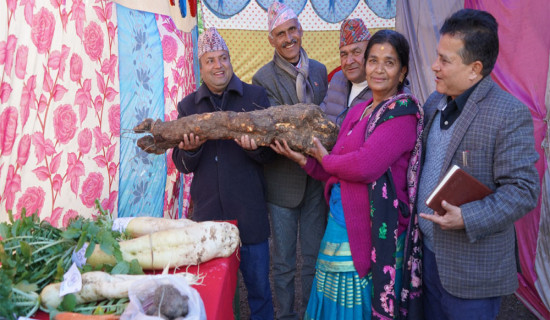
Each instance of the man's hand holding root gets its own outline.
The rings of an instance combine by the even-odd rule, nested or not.
[[[246,150],[253,151],[251,150],[256,150],[258,147],[254,139],[252,139],[247,135],[243,135],[245,136],[241,136],[240,140],[238,139],[234,139],[235,142],[241,147]]]
[[[206,140],[201,140],[199,136],[196,136],[192,133],[188,134],[184,134],[183,139],[178,145],[178,148],[186,151],[190,151],[192,152],[197,150]]]

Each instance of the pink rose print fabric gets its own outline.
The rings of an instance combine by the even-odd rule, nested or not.
[[[120,164],[119,150],[121,139],[131,139],[120,126],[121,107],[118,69],[119,65],[116,5],[107,0],[84,2],[84,0],[62,1],[9,1],[0,3],[0,12],[6,13],[6,18],[1,20],[0,47],[0,221],[6,221],[8,210],[19,218],[23,207],[28,215],[35,212],[54,226],[62,226],[78,215],[90,217],[96,214],[95,203],[97,199],[105,209],[117,214]],[[176,103],[195,89],[191,35],[177,30],[169,17],[156,16],[163,53],[158,58],[164,62],[164,86],[165,120],[177,119]],[[189,188],[192,177],[179,175],[167,154],[167,180],[164,192],[164,217],[184,217],[189,201]],[[184,211],[179,210],[177,202],[183,191]]]
[[[69,143],[74,136],[76,131],[76,121],[77,123],[76,115],[71,106],[67,104],[59,107],[54,111],[54,128],[55,136],[61,144],[65,144]]]
[[[52,12],[45,8],[41,8],[37,13],[33,15],[31,34],[31,38],[33,43],[36,47],[38,54],[48,53],[50,49],[52,41],[56,23],[55,18]]]
[[[101,174],[97,172],[92,172],[84,182],[83,181],[82,189],[80,194],[80,198],[85,206],[91,208],[94,206],[95,199],[97,199],[100,197],[103,186],[103,178]]]
[[[96,213],[94,200],[104,201],[116,214],[116,197],[118,186],[118,146],[120,142],[120,129],[115,117],[119,116],[120,104],[118,91],[116,17],[113,13],[113,4],[106,0],[101,0],[85,3],[81,0],[65,1],[8,1],[9,5],[1,11],[7,13],[7,19],[1,19],[0,51],[0,221],[7,220],[7,211],[11,210],[15,217],[19,217],[23,208],[30,214],[37,212],[41,219],[48,221],[55,226],[62,226],[78,214],[89,217]]]
[[[74,53],[71,57],[70,64],[70,79],[75,82],[77,82],[81,79],[82,75],[82,71],[83,65],[82,59],[79,55],[75,54]]]
[[[19,199],[17,203],[17,212],[14,216],[16,219],[20,217],[22,208],[26,208],[26,213],[27,215],[31,214],[36,213],[40,216],[41,211],[44,204],[45,192],[41,188],[37,187],[29,187]]]
[[[161,39],[164,63],[164,92],[165,114],[165,121],[173,120],[177,119],[177,103],[187,95],[193,92],[196,88],[193,66],[193,45],[191,33],[186,33],[176,29],[175,25],[171,18],[164,16],[156,15],[157,25]],[[165,217],[175,218],[186,217],[190,204],[190,185],[194,174],[180,174],[172,161],[171,150],[167,154],[167,178],[165,191],[164,212]],[[178,198],[182,192],[183,204],[181,212],[178,212]]]
[[[7,156],[11,154],[16,136],[17,123],[18,119],[18,114],[17,110],[13,107],[7,107],[0,115],[0,123],[2,128],[3,128],[0,132],[0,154]]]
[[[99,60],[103,52],[103,46],[104,42],[103,37],[103,31],[101,27],[95,22],[91,22],[84,30],[84,37],[83,42],[85,51],[91,60]]]

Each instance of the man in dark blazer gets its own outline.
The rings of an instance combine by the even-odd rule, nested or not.
[[[245,135],[239,140],[213,140],[205,141],[191,133],[183,135],[180,145],[174,148],[172,158],[178,170],[184,173],[194,172],[190,193],[194,204],[192,218],[197,221],[214,220],[237,220],[242,244],[240,251],[240,268],[248,293],[248,300],[251,313],[250,319],[273,319],[274,311],[269,280],[269,250],[268,239],[270,231],[265,196],[265,184],[262,166],[275,154],[269,147],[257,147],[254,140]],[[224,41],[215,28],[208,28],[198,39],[198,52],[201,77],[204,83],[195,91],[178,103],[178,117],[217,111],[250,111],[270,106],[265,91],[259,87],[243,83],[233,72],[228,49]]]
[[[273,248],[272,255],[275,296],[279,304],[277,319],[298,319],[302,317],[307,304],[315,271],[316,260],[326,223],[326,206],[323,196],[323,188],[322,183],[308,176],[298,164],[283,156],[277,155],[274,160],[265,166],[268,203],[272,226]],[[257,71],[251,82],[265,88],[271,105],[292,105],[300,103],[313,103],[318,105],[322,102],[327,90],[327,71],[324,65],[308,57],[301,45],[303,30],[294,11],[282,3],[275,1],[268,10],[269,42],[275,48],[274,59]],[[296,248],[298,233],[300,237],[300,242],[303,261],[301,276],[302,292],[302,310],[294,311],[296,260]]]
[[[438,57],[431,67],[435,74],[436,90],[425,103],[424,162],[420,179],[417,205],[424,246],[423,265],[424,311],[425,319],[496,319],[500,306],[501,296],[513,293],[518,285],[516,264],[514,223],[536,206],[540,187],[535,163],[538,158],[534,143],[532,118],[528,108],[493,82],[490,76],[498,55],[499,44],[496,19],[487,12],[464,8],[447,19],[440,30],[440,38],[437,50]],[[424,204],[426,199],[450,167],[456,164],[493,190],[492,195],[457,207],[442,200],[444,215],[436,214]]]

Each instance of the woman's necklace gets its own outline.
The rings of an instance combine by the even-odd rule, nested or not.
[[[373,102],[366,107],[361,115],[360,119],[357,122],[349,131],[347,134],[349,136],[352,132],[354,128],[363,118],[369,114],[369,112],[373,105]]]
[[[364,110],[361,116],[359,121],[360,121],[366,116],[373,105],[373,103],[372,103],[368,105]]]

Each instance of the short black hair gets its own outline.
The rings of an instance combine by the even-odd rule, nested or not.
[[[408,41],[401,33],[391,30],[387,29],[383,29],[376,32],[371,38],[368,43],[364,56],[366,61],[367,61],[371,48],[376,44],[389,43],[395,50],[397,54],[401,67],[406,67],[406,70],[403,81],[398,85],[398,91],[401,91],[404,85],[408,81],[406,80],[409,70],[409,54],[410,50]]]
[[[440,30],[440,35],[448,35],[459,38],[463,41],[464,47],[459,54],[465,64],[469,64],[475,61],[479,61],[484,65],[481,74],[485,76],[489,75],[494,67],[499,53],[498,24],[495,18],[489,13],[484,11],[471,9],[463,9],[456,12],[446,19]]]

